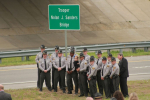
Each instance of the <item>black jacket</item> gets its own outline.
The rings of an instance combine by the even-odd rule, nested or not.
[[[0,94],[0,100],[12,100],[11,95],[7,93],[6,93],[3,91],[1,91]]]
[[[118,66],[119,64],[120,70],[120,77],[129,77],[128,64],[128,63],[127,59],[123,57],[121,61],[120,59]]]

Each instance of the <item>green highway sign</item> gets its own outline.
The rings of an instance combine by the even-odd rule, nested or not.
[[[78,5],[48,5],[48,10],[49,26],[49,30],[80,30],[80,6]]]

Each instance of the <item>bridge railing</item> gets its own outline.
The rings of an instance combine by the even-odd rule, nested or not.
[[[134,52],[136,51],[136,48],[144,48],[144,51],[147,52],[149,47],[150,47],[150,41],[146,41],[144,42],[138,42],[122,43],[118,43],[108,44],[92,45],[78,46],[74,46],[76,50],[76,52],[82,52],[84,47],[86,47],[88,50],[89,51],[107,50],[107,53],[111,52],[110,51],[110,50],[115,49],[120,49],[121,54],[122,53],[122,49],[131,48],[133,53]],[[14,51],[0,52],[0,62],[1,64],[1,59],[3,58],[18,57],[22,57],[22,60],[24,60],[26,56],[26,60],[29,60],[29,56],[31,56],[36,55],[39,51],[40,53],[40,49],[36,49],[38,50],[26,50]],[[52,53],[56,50],[53,48],[48,48],[46,49],[48,53]],[[61,47],[59,48],[63,50],[64,53],[65,51],[65,47]],[[68,52],[69,52],[70,47],[67,48]]]

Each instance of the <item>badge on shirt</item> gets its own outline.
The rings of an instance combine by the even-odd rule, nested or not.
[[[116,68],[117,67],[113,67],[113,72]]]
[[[39,62],[40,64],[40,61]]]
[[[86,62],[85,64],[87,64]]]
[[[109,67],[109,65],[106,66]]]
[[[93,71],[95,68],[96,67],[92,67]]]

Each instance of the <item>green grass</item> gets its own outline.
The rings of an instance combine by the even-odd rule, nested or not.
[[[35,56],[30,56],[29,61],[23,61],[22,62],[21,57],[6,58],[3,58],[2,60],[2,64],[1,62],[0,67],[7,66],[23,65],[36,64],[35,60]],[[144,52],[144,50],[139,49],[135,51],[137,52],[135,53],[130,52],[132,51],[123,51],[124,57],[134,56],[149,55],[150,55],[150,51],[148,52]],[[117,57],[117,54],[120,52],[118,51],[111,51],[112,55],[115,57]],[[92,55],[96,57],[97,58],[96,54],[94,53],[96,52],[88,52],[88,53],[91,57]],[[107,56],[107,52],[104,52],[102,56]]]
[[[42,93],[39,92],[37,88],[32,88],[30,89],[25,89],[9,90],[4,90],[8,93],[10,93],[13,99],[14,100],[84,100],[87,98],[83,97],[78,97],[77,95],[71,94],[72,95],[68,94],[63,94],[61,90],[60,89],[57,93],[51,92],[50,92],[45,88],[44,88]],[[141,81],[128,81],[129,93],[129,94],[133,92],[136,92],[138,94],[139,100],[149,100],[150,96],[150,80],[143,80]],[[111,100],[109,99],[105,99],[105,98],[102,100]],[[125,98],[125,100],[128,100],[128,98]]]

